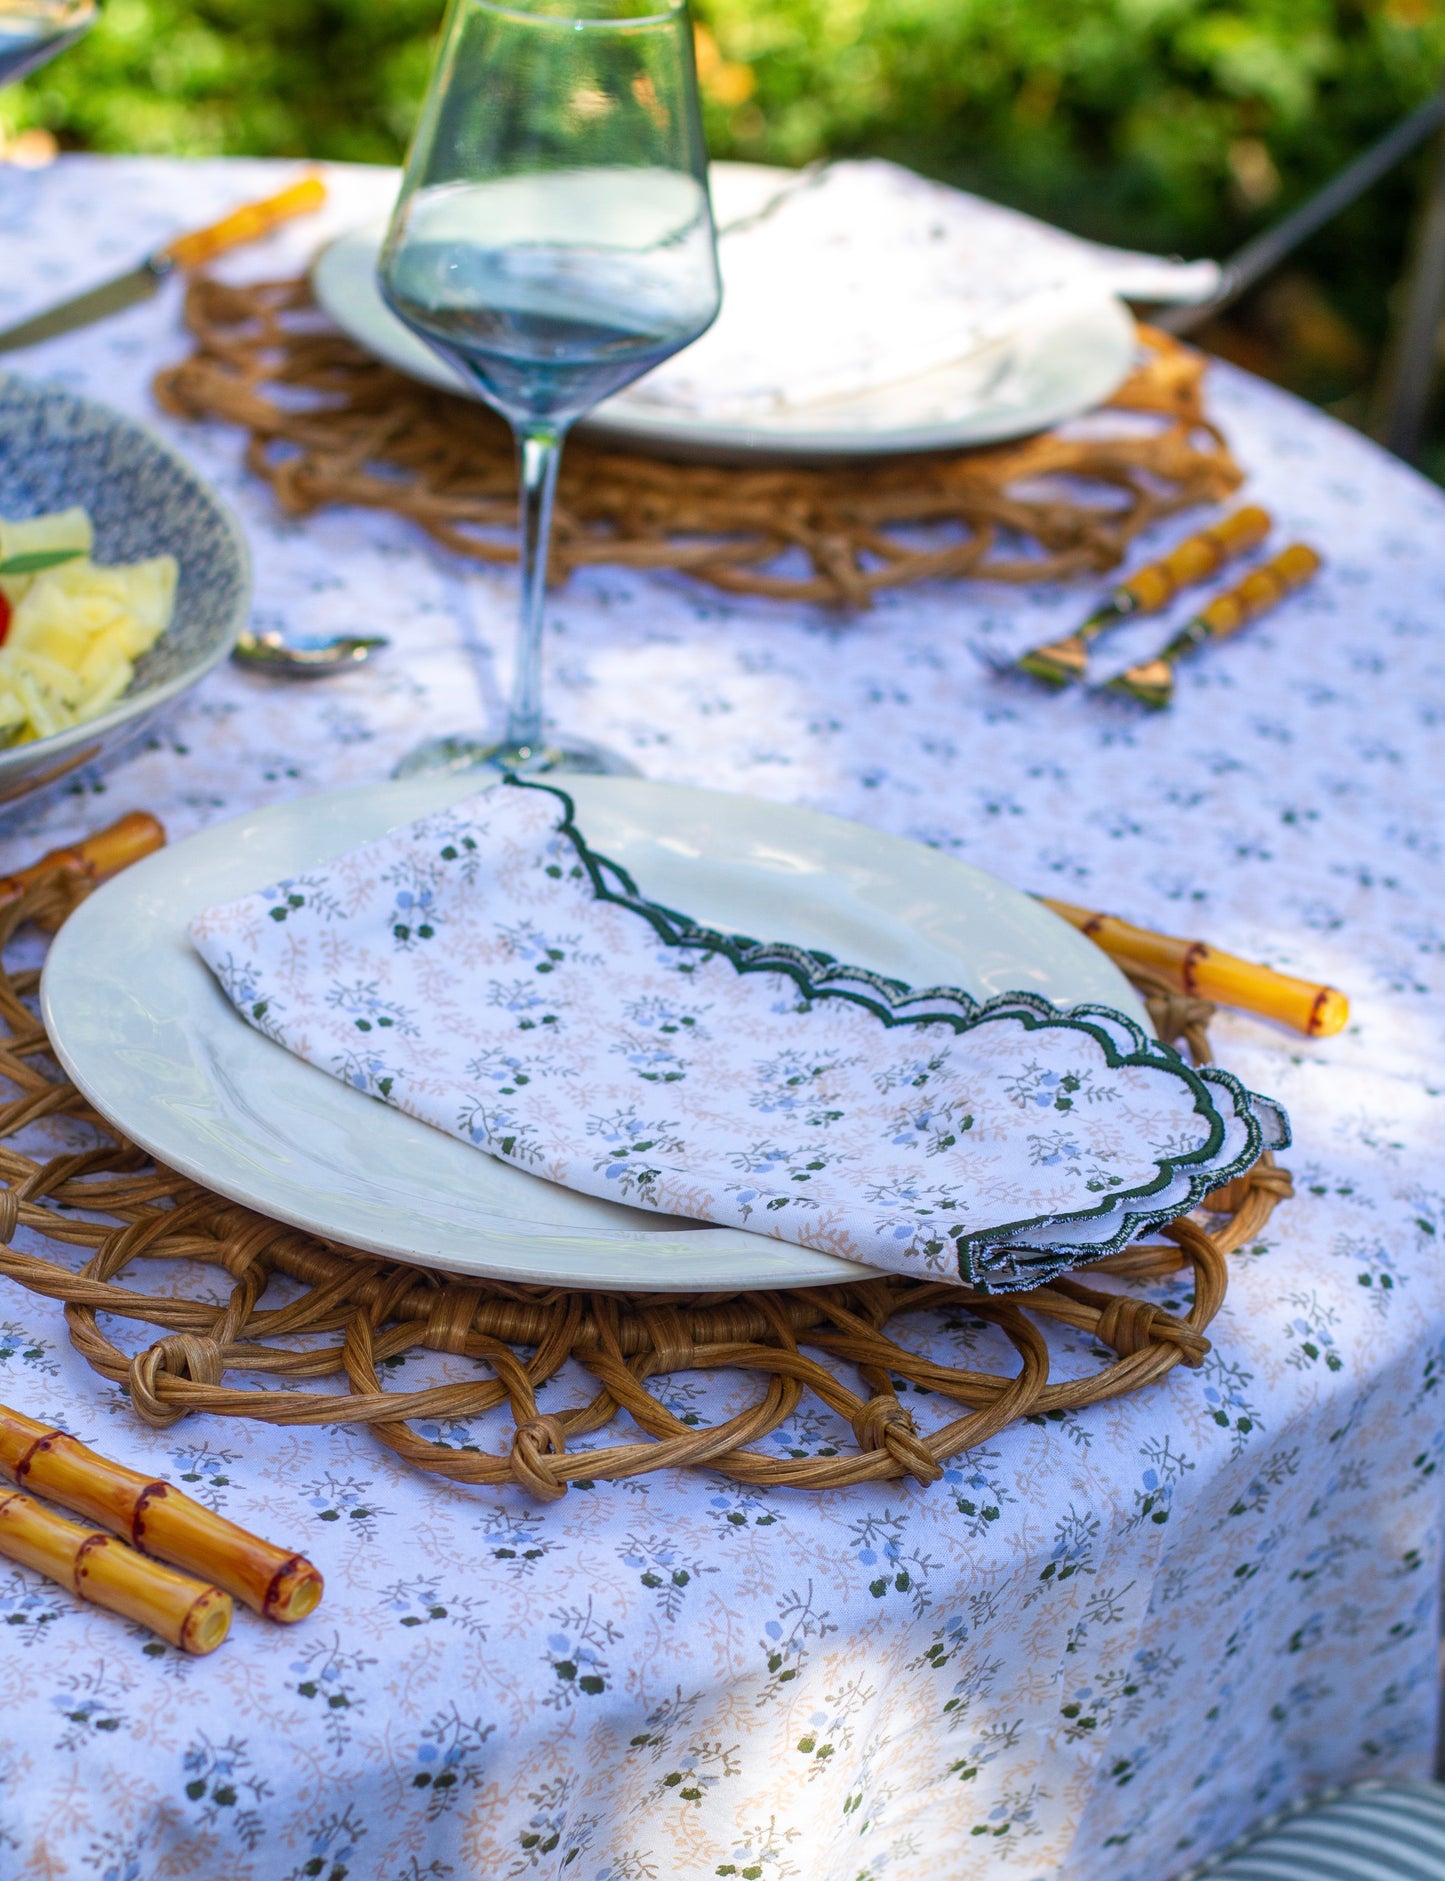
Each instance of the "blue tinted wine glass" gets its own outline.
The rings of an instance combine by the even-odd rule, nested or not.
[[[95,0],[0,0],[0,87],[18,81],[78,40],[93,24],[99,11]]]
[[[395,314],[470,380],[513,427],[519,450],[521,605],[508,725],[500,742],[467,737],[434,739],[403,761],[399,774],[483,764],[527,773],[551,770],[632,771],[631,764],[589,743],[544,732],[541,696],[542,617],[552,503],[562,442],[574,419],[699,336],[717,315],[720,291],[688,11],[684,0],[452,0],[379,268],[381,290]]]
[[[0,0],[0,89],[21,80],[81,38],[98,18],[98,0]],[[26,201],[23,193],[34,185],[16,165],[0,160],[0,227],[8,226],[25,212]]]

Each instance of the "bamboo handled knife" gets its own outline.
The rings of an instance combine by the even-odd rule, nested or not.
[[[223,252],[261,237],[289,219],[317,210],[325,200],[325,184],[319,177],[307,176],[270,198],[245,204],[207,228],[180,236],[144,259],[139,266],[0,332],[0,353],[31,346],[85,326],[152,297],[172,272],[198,267]]]

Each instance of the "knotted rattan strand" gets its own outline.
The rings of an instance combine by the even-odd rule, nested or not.
[[[897,1277],[794,1291],[694,1296],[626,1295],[453,1278],[335,1246],[240,1207],[158,1166],[106,1126],[47,1062],[48,1039],[30,1008],[38,973],[9,969],[8,945],[23,921],[62,917],[74,885],[46,883],[0,914],[0,1075],[16,1094],[0,1108],[0,1275],[64,1304],[74,1346],[98,1373],[126,1389],[139,1415],[160,1426],[194,1412],[288,1425],[360,1425],[417,1468],[464,1483],[515,1484],[539,1500],[557,1499],[574,1481],[624,1478],[666,1468],[709,1468],[745,1484],[823,1489],[906,1476],[931,1483],[947,1461],[1023,1417],[1081,1408],[1139,1390],[1208,1354],[1205,1332],[1225,1300],[1227,1253],[1257,1238],[1291,1182],[1269,1157],[1212,1199],[1214,1226],[1183,1218],[1164,1230],[1170,1245],[1146,1245],[1096,1264],[1088,1283],[1071,1277],[1005,1299]],[[962,1308],[1002,1331],[1019,1358],[1012,1375],[949,1365],[911,1350],[886,1330],[894,1319]],[[748,1406],[714,1426],[686,1425],[648,1389],[650,1379],[689,1370],[753,1374],[759,1389]],[[843,1419],[858,1445],[852,1453],[795,1457],[757,1448],[811,1395]],[[147,1293],[121,1281],[132,1266],[179,1258],[224,1272],[231,1283],[226,1301]],[[387,1390],[377,1368],[417,1346],[472,1359],[482,1370],[476,1379],[410,1391]],[[1051,1382],[1041,1319],[1075,1327],[1118,1354],[1090,1377]],[[28,1125],[57,1113],[92,1126],[98,1146],[38,1163],[10,1143]],[[505,1407],[513,1424],[505,1449],[492,1454],[419,1436],[416,1420],[471,1420]],[[1135,1295],[1097,1288],[1093,1274],[1152,1277],[1191,1267],[1193,1300],[1182,1319]],[[586,1405],[544,1413],[536,1393],[571,1358],[597,1386]],[[1210,1009],[1146,983],[1142,989],[1164,1021],[1201,1037]],[[962,1415],[923,1431],[897,1395],[896,1378],[961,1407]],[[115,1344],[100,1323],[108,1314],[150,1325],[161,1335],[134,1357]],[[80,1269],[10,1245],[21,1227],[89,1255]],[[606,1429],[623,1412],[642,1435],[577,1452],[571,1443]],[[288,1303],[265,1305],[273,1274],[301,1289]],[[225,1382],[235,1374],[280,1381],[259,1390]],[[321,1334],[320,1348],[292,1349],[281,1341]],[[305,1389],[315,1380],[344,1383],[344,1391]],[[869,1395],[854,1391],[843,1371],[850,1367]]]
[[[599,447],[579,435],[564,457],[552,535],[552,578],[589,563],[678,570],[728,592],[862,608],[879,591],[928,579],[973,578],[1029,582],[1104,571],[1117,565],[1134,536],[1160,517],[1229,495],[1242,475],[1203,403],[1204,356],[1157,330],[1140,328],[1142,363],[1085,431],[1064,429],[998,447],[867,461],[828,469],[677,464]],[[319,318],[304,280],[233,287],[200,277],[188,289],[184,311],[197,351],[154,381],[158,402],[177,416],[236,424],[249,434],[245,461],[293,515],[341,503],[389,509],[413,520],[453,550],[489,563],[515,560],[516,476],[511,436],[500,419],[478,404],[421,385],[381,364]],[[776,566],[790,551],[807,559],[806,574]]]

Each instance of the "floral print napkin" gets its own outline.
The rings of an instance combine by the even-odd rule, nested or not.
[[[1063,1011],[1026,992],[979,1002],[956,988],[916,989],[797,947],[716,932],[647,900],[624,870],[589,849],[564,791],[509,779],[309,872],[198,916],[189,929],[194,944],[247,1024],[346,1083],[538,1176],[611,1201],[761,1232],[890,1270],[997,1290],[1028,1286],[1116,1248],[1189,1207],[1289,1137],[1282,1111],[1215,1067],[1192,1068],[1118,1012],[1094,1005]]]

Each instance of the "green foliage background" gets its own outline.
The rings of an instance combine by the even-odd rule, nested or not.
[[[822,154],[878,153],[968,185],[1091,235],[1183,253],[1224,253],[1307,193],[1431,91],[1445,65],[1445,0],[696,0],[713,153],[797,164]],[[0,101],[0,121],[52,128],[64,143],[106,150],[291,154],[392,161],[403,148],[426,73],[441,0],[106,0],[102,22],[79,48]],[[1402,172],[1318,241],[1310,259],[1345,319],[1370,336],[1383,326],[1385,289],[1398,273],[1415,180]]]

